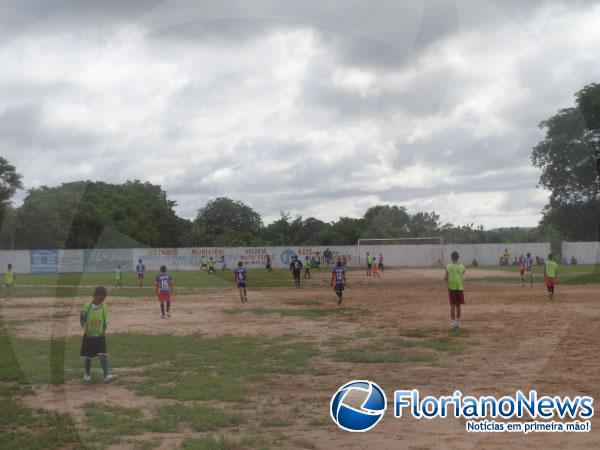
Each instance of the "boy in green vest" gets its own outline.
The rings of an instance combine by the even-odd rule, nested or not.
[[[448,287],[450,306],[450,311],[452,328],[458,328],[460,324],[461,312],[461,305],[465,303],[464,298],[464,278],[465,268],[463,264],[458,264],[459,256],[458,252],[454,251],[451,254],[452,263],[449,263],[446,268],[445,279],[447,283]]]
[[[117,268],[115,276],[115,287],[120,289],[121,287],[122,289],[122,269],[121,265],[118,265]]]
[[[308,255],[305,257],[304,274],[304,279],[309,278],[310,280],[310,276],[311,262]]]
[[[545,282],[549,295],[549,299],[553,300],[555,286],[557,278],[557,273],[558,265],[553,259],[553,255],[551,252],[548,256],[548,261],[545,262],[544,278]]]
[[[8,264],[7,269],[4,275],[4,282],[6,289],[7,295],[7,299],[10,300],[11,298],[11,292],[13,287],[16,280],[16,275],[12,270],[12,264]]]
[[[104,383],[110,383],[117,378],[110,374],[108,366],[105,335],[108,323],[108,315],[107,306],[104,302],[107,295],[107,290],[103,287],[97,287],[94,292],[92,301],[84,305],[80,314],[80,323],[84,331],[80,352],[80,356],[85,358],[85,367],[84,382],[91,382],[91,358],[98,357],[103,371]]]

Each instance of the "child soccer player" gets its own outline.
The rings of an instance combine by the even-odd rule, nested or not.
[[[9,300],[11,299],[11,295],[12,289],[16,280],[16,275],[13,271],[12,268],[12,264],[7,264],[7,269],[4,275],[4,283],[6,288],[7,298]]]
[[[374,259],[373,257],[372,270],[372,276],[375,278],[380,278],[379,268],[378,264],[376,264]]]
[[[208,267],[206,258],[204,256],[201,258],[201,262],[200,271],[204,270],[202,269],[208,270]]]
[[[311,262],[308,256],[307,255],[305,259],[304,272],[304,279],[309,278],[310,280],[310,276]]]
[[[171,294],[173,289],[172,278],[169,274],[167,274],[166,266],[162,265],[160,268],[160,274],[156,276],[155,283],[156,287],[156,291],[162,315],[161,319],[170,318],[170,310]],[[165,310],[165,302],[166,304],[166,313]]]
[[[461,305],[464,304],[464,278],[465,268],[463,264],[458,264],[459,256],[457,251],[453,251],[451,254],[452,263],[449,263],[446,268],[445,281],[447,281],[448,287],[450,306],[450,312],[452,323],[452,328],[458,328],[460,323],[461,313]]]
[[[117,268],[115,276],[115,287],[120,289],[121,287],[122,289],[122,270],[121,265],[118,265]]]
[[[266,263],[265,268],[266,266],[267,271],[271,272],[273,271],[272,266],[272,260],[270,255],[266,255]]]
[[[107,306],[104,302],[107,295],[107,290],[103,287],[97,287],[94,292],[92,301],[84,305],[80,314],[80,322],[81,326],[84,330],[80,352],[80,356],[85,358],[85,365],[84,382],[91,382],[91,358],[98,357],[103,371],[104,383],[110,383],[117,378],[109,373],[106,346],[106,331],[108,323],[108,310]]]
[[[208,273],[210,274],[215,273],[215,262],[212,256],[209,258],[208,265]]]
[[[222,271],[228,270],[227,269],[227,264],[225,258],[225,257],[223,254],[221,257]]]
[[[371,276],[373,260],[373,258],[371,257],[369,252],[366,253],[366,257],[367,269],[366,276],[369,277]]]
[[[532,288],[533,284],[533,276],[532,274],[533,260],[530,253],[528,252],[526,257],[523,260],[523,268],[524,272],[522,278],[523,286],[525,283],[526,279],[529,279],[530,285]]]
[[[292,271],[295,284],[296,288],[300,288],[300,276],[301,270],[303,266],[302,262],[299,260],[297,255],[294,255],[292,262],[290,264],[290,270]]]
[[[145,273],[145,266],[142,262],[142,259],[139,259],[136,267],[137,277],[139,285],[139,288],[143,286],[144,277]]]
[[[247,282],[247,271],[243,266],[243,262],[239,260],[237,267],[234,272],[234,279],[237,285],[238,291],[239,289],[241,303],[247,302],[246,290]]]
[[[341,305],[342,301],[342,297],[343,293],[346,283],[345,273],[346,273],[345,269],[342,265],[342,261],[338,261],[335,267],[332,272],[331,285],[333,287],[335,292],[338,297],[337,305]]]
[[[549,295],[549,299],[553,300],[556,281],[557,279],[557,273],[558,265],[553,259],[553,255],[551,252],[548,256],[548,261],[545,262],[544,278]]]

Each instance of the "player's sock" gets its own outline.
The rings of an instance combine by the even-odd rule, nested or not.
[[[89,358],[85,358],[85,375],[90,376],[91,370],[91,359]]]
[[[102,368],[104,378],[106,379],[108,377],[109,373],[108,363],[107,359],[100,359],[100,364]]]
[[[166,304],[166,311],[168,315],[170,311],[170,301],[167,301]]]

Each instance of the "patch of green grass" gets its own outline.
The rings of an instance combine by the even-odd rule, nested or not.
[[[261,425],[265,427],[285,427],[293,425],[294,423],[291,419],[282,417],[267,417],[269,418],[265,418],[261,421]]]
[[[600,284],[600,269],[596,268],[596,272],[587,273],[579,275],[574,275],[570,277],[563,277],[559,278],[559,283],[566,285],[591,284]]]
[[[412,330],[408,330],[405,334],[404,332],[404,336],[414,338],[424,338],[428,337],[429,333],[423,330],[418,329],[414,329]]]
[[[335,353],[333,357],[334,361],[338,362],[361,363],[397,363],[408,362],[433,363],[437,361],[437,357],[433,354],[425,353],[403,353],[395,351],[377,351],[345,350],[340,350]]]
[[[238,314],[249,313],[259,315],[266,315],[277,314],[283,317],[298,317],[307,319],[318,320],[334,316],[340,318],[353,318],[358,314],[370,314],[370,311],[356,308],[316,308],[294,309],[270,308],[264,308],[258,307],[256,308],[249,308],[245,309],[241,308],[225,309],[224,312],[231,314]]]
[[[315,300],[284,300],[283,303],[288,305],[295,306],[323,306],[323,303],[319,301]]]
[[[38,449],[81,448],[81,440],[74,424],[70,416],[32,410],[24,407],[15,399],[1,399],[0,404],[0,449]]]
[[[149,424],[148,430],[161,432],[172,431],[178,431],[180,424],[189,424],[194,431],[209,431],[224,427],[237,425],[245,423],[245,418],[242,414],[234,412],[230,413],[207,405],[195,405],[189,406],[182,404],[160,406],[156,415]]]
[[[142,336],[138,345],[161,355],[157,359],[169,363],[159,367],[145,369],[141,375],[146,378],[145,382],[134,383],[133,388],[138,394],[182,400],[204,400],[245,401],[249,391],[245,383],[262,380],[270,374],[295,374],[315,372],[308,361],[319,353],[313,343],[282,341],[258,337],[244,337],[224,336],[213,338],[203,338],[196,336],[172,336],[167,340],[159,336]],[[169,342],[169,350],[162,353],[160,345],[153,347],[155,340]]]
[[[450,331],[446,334],[434,336],[429,332],[422,330],[409,330],[403,336],[395,337],[381,338],[351,349],[346,349],[335,340],[330,340],[326,343],[334,349],[332,356],[333,360],[337,362],[366,363],[400,363],[404,362],[427,363],[437,363],[439,354],[458,354],[464,352],[468,349],[467,343],[459,338],[469,335],[465,332],[461,334]],[[418,349],[432,350],[437,353],[417,351]]]
[[[59,293],[55,296],[73,296],[79,291],[91,293],[95,287],[101,285],[111,290],[110,295],[128,296],[153,295],[153,283],[158,272],[146,272],[144,287],[139,288],[136,272],[123,272],[123,289],[114,288],[115,272],[106,273],[82,273],[46,274],[37,275],[23,274],[18,274],[18,281],[12,291],[13,296],[24,297],[23,293],[30,289],[32,294],[44,292],[49,293],[55,291]],[[183,288],[199,289],[231,286],[235,288],[233,270],[226,270],[210,274],[198,271],[168,271],[173,278],[173,282],[176,290]],[[251,288],[276,287],[289,287],[295,285],[288,269],[275,269],[271,272],[261,269],[249,269],[248,274]],[[304,280],[306,284],[313,282]],[[72,295],[64,295],[68,292]],[[32,297],[37,295],[28,295]]]
[[[184,450],[232,450],[255,449],[267,449],[270,447],[268,442],[262,438],[252,437],[243,438],[237,441],[228,438],[224,436],[220,436],[217,438],[211,435],[198,438],[189,438],[185,440],[180,448]]]
[[[316,427],[320,427],[327,426],[331,424],[331,422],[330,420],[322,419],[314,419],[309,422],[310,427],[311,426]]]
[[[121,437],[142,434],[146,428],[141,410],[137,408],[126,408],[96,403],[86,403],[83,407],[87,424],[93,431],[89,433],[88,439],[105,444],[117,443]]]

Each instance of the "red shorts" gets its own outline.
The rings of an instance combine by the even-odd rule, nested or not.
[[[547,287],[554,287],[555,285],[555,278],[553,277],[546,277],[545,282]]]
[[[171,299],[171,294],[168,292],[160,292],[158,295],[158,301],[162,303],[166,301],[170,301]]]
[[[465,303],[464,298],[464,291],[460,290],[450,290],[448,291],[449,295],[449,301],[451,305],[458,305],[463,304]]]

